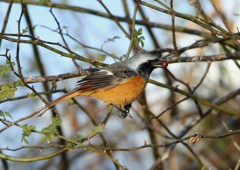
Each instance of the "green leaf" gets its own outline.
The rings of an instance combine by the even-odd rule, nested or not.
[[[94,128],[89,130],[89,132],[88,130],[89,135],[94,135],[98,133],[102,133],[104,131],[105,127],[104,125],[97,125],[99,126],[94,126]]]
[[[5,91],[1,91],[0,94],[0,100],[4,100],[7,96]]]
[[[52,124],[47,127],[42,129],[41,132],[43,135],[41,138],[41,140],[42,142],[51,141],[55,139],[55,136],[52,131],[52,126],[51,125],[52,125]]]
[[[22,29],[22,33],[27,33],[29,29],[28,28],[27,26],[26,28]]]
[[[4,113],[1,109],[0,111],[0,116],[3,117],[4,115]]]
[[[8,66],[8,69],[11,70],[11,68],[15,66],[15,62],[11,62],[10,60],[6,60],[6,66]]]
[[[106,55],[104,54],[100,54],[97,56],[97,60],[100,61],[105,61],[106,57]]]
[[[41,142],[46,142],[48,138],[47,137],[46,135],[42,135],[41,140]]]
[[[0,117],[3,117],[4,120],[6,120],[6,117],[12,118],[11,114],[9,112],[5,112],[1,110],[0,111]]]
[[[5,84],[3,85],[2,85],[1,89],[2,91],[6,91],[10,89],[9,84]]]
[[[110,42],[114,42],[115,40],[121,38],[119,36],[115,36],[111,38],[108,38],[105,42],[105,43]]]
[[[13,91],[8,91],[7,94],[8,98],[13,98],[15,94],[15,92]]]
[[[59,118],[59,116],[57,116],[53,118],[52,124],[49,125],[41,130],[41,132],[43,135],[41,139],[42,142],[48,141],[52,141],[56,138],[56,134],[58,133],[57,127],[61,125],[62,120],[63,119]]]
[[[5,76],[3,75],[7,75],[9,70],[7,66],[1,65],[0,66],[0,75]]]
[[[22,138],[21,142],[25,142],[23,143],[28,144],[29,143],[27,139],[26,138]]]
[[[27,96],[32,99],[35,99],[36,96],[35,93],[28,93]]]
[[[73,136],[70,141],[68,141],[67,145],[68,147],[72,147],[76,145],[74,142],[70,142],[73,141],[79,142],[82,138],[83,139],[88,137],[78,134],[77,134]]]
[[[56,127],[61,125],[62,121],[61,117],[60,119],[59,116],[57,116],[53,118],[53,123],[55,127],[56,125]]]
[[[10,113],[11,112],[4,112],[6,117],[8,117],[12,119],[12,117]]]
[[[20,78],[16,83],[16,86],[19,86],[24,87],[25,84],[24,83]]]
[[[118,58],[116,54],[113,53],[109,55],[113,58],[113,59]]]
[[[8,71],[11,71],[13,69],[11,68],[15,66],[15,63],[10,61],[11,60],[7,59],[6,60],[5,64],[6,63],[5,65],[0,65],[0,75],[3,75],[1,76],[6,75],[7,75]]]
[[[78,141],[84,138],[85,138],[87,137],[79,134],[77,134],[73,136],[72,139],[73,140]]]
[[[56,135],[52,133],[51,133],[47,134],[47,136],[49,141],[53,141],[56,137]]]
[[[133,32],[133,38],[136,43],[141,45],[143,47],[144,46],[144,42],[145,38],[142,34],[142,28],[139,28],[137,31],[136,28]]]
[[[22,126],[23,129],[21,142],[23,142],[27,144],[28,144],[28,140],[25,138],[28,137],[31,135],[32,131],[36,129],[36,127],[31,125],[25,124]]]
[[[15,88],[14,85],[11,83],[7,84],[5,84],[1,86],[0,97],[1,101],[2,100],[6,98],[13,98],[15,95],[15,93],[17,90],[16,86]]]

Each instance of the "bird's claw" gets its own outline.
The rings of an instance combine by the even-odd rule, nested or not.
[[[133,118],[132,117],[129,111],[130,111],[131,105],[132,104],[127,104],[129,105],[124,105],[123,109],[121,106],[113,106],[116,108],[122,113],[118,115],[120,116],[119,117],[123,119],[125,119],[127,117]]]

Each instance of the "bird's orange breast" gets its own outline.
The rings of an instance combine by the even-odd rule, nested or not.
[[[96,91],[83,92],[82,94],[80,91],[80,95],[86,96],[90,96],[95,97],[102,100],[107,104],[120,105],[126,105],[131,103],[139,96],[146,86],[147,82],[144,78],[138,75],[131,78],[130,78],[125,82],[121,84],[119,84],[115,86],[108,86],[104,88],[96,90]]]

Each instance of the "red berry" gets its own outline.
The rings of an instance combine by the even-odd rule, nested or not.
[[[163,63],[161,64],[163,68],[166,68],[168,66],[168,62],[167,61],[163,61],[165,62],[161,62]]]

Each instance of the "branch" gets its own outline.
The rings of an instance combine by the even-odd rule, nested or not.
[[[183,57],[177,58],[179,57],[174,57],[167,59],[167,62],[170,63],[188,62],[204,62],[208,61],[212,62],[216,61],[229,60],[231,59],[236,60],[240,60],[240,53],[235,53],[231,54],[224,54],[208,55],[197,56],[187,57]]]
[[[200,103],[211,108],[220,111],[218,112],[222,112],[232,115],[239,117],[240,117],[240,113],[239,112],[229,111],[228,109],[221,107],[216,104],[212,103],[208,101],[198,97],[185,91],[178,88],[173,87],[166,84],[161,83],[150,79],[149,82],[152,84],[162,87],[166,88],[170,90],[181,94],[194,100],[195,100]]]
[[[63,149],[62,149],[56,152],[49,154],[41,156],[28,158],[19,158],[3,154],[0,153],[0,157],[1,159],[13,161],[18,162],[32,162],[42,160],[49,159],[56,156],[61,154],[67,151],[68,149],[69,148],[65,148]]]
[[[106,13],[90,9],[79,7],[63,4],[59,4],[45,1],[41,1],[23,0],[14,0],[14,3],[19,3],[39,6],[43,6],[47,7],[74,11],[82,13],[86,13],[92,15],[98,16],[103,18],[107,18],[111,20],[112,20],[112,16]],[[180,26],[176,26],[175,29],[175,31],[182,32],[189,34],[190,34],[196,35],[204,37],[210,37],[211,35],[209,33],[200,31],[195,29],[191,29]],[[146,21],[140,20],[136,20],[136,24],[144,26],[152,27],[157,28],[165,29],[171,31],[172,31],[172,26],[170,25],[165,24],[161,24],[153,22]],[[114,15],[114,18],[119,21],[121,22],[125,22],[129,24],[133,23],[131,19],[127,17],[123,17],[117,16]],[[0,2],[6,2],[10,3],[12,1],[8,0],[0,0]]]
[[[113,151],[128,151],[126,152],[132,151],[136,151],[142,149],[151,147],[158,148],[166,148],[188,140],[190,144],[195,143],[200,141],[200,139],[219,139],[224,138],[235,135],[239,135],[240,134],[240,130],[235,130],[237,131],[233,131],[218,135],[214,135],[210,136],[211,135],[194,134],[180,139],[176,140],[175,141],[164,144],[159,144],[161,145],[155,144],[146,144],[138,147],[124,148],[111,148],[110,150]],[[107,150],[109,150],[109,149],[110,148],[106,148],[100,147],[100,149]]]
[[[84,57],[71,51],[70,52],[72,53],[67,53],[60,50],[52,47],[46,44],[50,44],[50,42],[43,41],[39,39],[29,40],[17,39],[11,38],[2,34],[0,34],[0,39],[3,39],[11,42],[22,43],[36,45],[38,45],[44,48],[48,49],[48,50],[60,55],[63,56],[73,59],[79,60],[85,62],[87,62],[94,65],[105,66],[106,66],[106,64],[96,61],[91,60]],[[57,43],[51,43],[51,45],[57,45],[63,48],[65,48],[61,44]],[[70,49],[66,49],[66,46],[65,49],[68,50]]]
[[[177,58],[179,57],[174,57],[167,59],[167,62],[170,63],[190,62],[201,62],[212,61],[210,62],[219,61],[232,59],[235,60],[240,60],[240,53],[236,53],[234,54],[220,54],[204,56],[183,57]],[[87,70],[82,70],[69,73],[61,74],[53,76],[44,76],[28,77],[24,77],[24,82],[27,84],[32,83],[47,82],[54,81],[58,81],[76,77],[89,75],[90,74],[89,70],[85,69]],[[0,85],[0,89],[1,87],[3,85]],[[157,54],[155,55],[159,55],[161,54]],[[103,63],[100,64],[104,65]],[[15,83],[17,82],[12,82]]]

